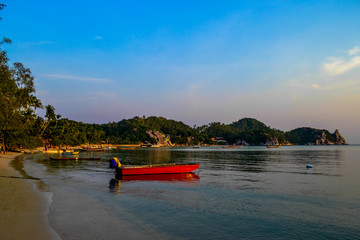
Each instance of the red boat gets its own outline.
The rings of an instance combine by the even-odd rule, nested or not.
[[[100,160],[100,157],[79,157],[71,158],[55,157],[50,157],[50,160]]]
[[[151,165],[133,166],[127,165],[129,166],[122,166],[120,162],[117,158],[112,158],[110,161],[110,168],[114,169],[116,170],[116,174],[124,176],[125,175],[136,175],[159,174],[164,174],[185,173],[189,173],[197,169],[200,165],[201,164],[175,164],[177,163],[169,164],[155,164]]]

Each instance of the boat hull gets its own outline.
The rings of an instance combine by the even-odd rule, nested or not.
[[[116,169],[116,173],[123,176],[130,175],[139,175],[158,174],[167,174],[184,173],[188,173],[192,172],[197,169],[200,165],[201,164],[166,164],[162,165],[160,164],[158,165],[134,166],[127,166],[121,167]]]

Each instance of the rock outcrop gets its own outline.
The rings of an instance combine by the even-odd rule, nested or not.
[[[149,130],[145,133],[150,137],[156,140],[157,145],[164,146],[173,146],[173,144],[172,144],[169,136],[166,136],[158,131],[155,131]]]
[[[316,139],[315,145],[330,145],[332,142],[328,140],[325,132],[322,132],[322,134],[318,136],[318,139]]]
[[[291,144],[300,145],[347,145],[347,144],[346,140],[342,137],[338,130],[336,130],[333,134],[328,131],[329,130],[321,129],[317,129],[306,127],[301,127],[303,128],[298,128],[285,133],[286,134],[286,138]]]
[[[331,135],[331,139],[325,132],[324,130],[321,134],[322,135],[318,135],[318,137],[316,140],[315,145],[347,145],[347,144],[346,140],[342,137],[338,130],[336,128],[336,131],[332,134]]]
[[[346,145],[348,144],[345,139],[346,138],[342,137],[338,130],[337,128],[333,135],[335,136],[335,144],[338,145]]]

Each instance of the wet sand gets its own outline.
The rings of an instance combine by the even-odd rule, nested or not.
[[[0,157],[0,235],[0,239],[5,240],[29,239],[44,240],[60,239],[54,230],[50,227],[48,217],[48,205],[46,199],[41,195],[39,191],[35,189],[32,181],[39,181],[37,180],[33,180],[22,177],[19,172],[15,171],[9,164],[14,158],[21,155],[21,153],[12,153],[2,154],[1,152]]]
[[[104,206],[95,199],[86,195],[70,191],[65,187],[53,187],[51,193],[51,199],[48,195],[49,191],[42,192],[40,189],[44,188],[44,182],[38,179],[30,178],[27,173],[15,168],[9,163],[23,153],[0,154],[0,240],[16,240],[20,239],[35,240],[102,239],[150,239],[169,239],[160,236],[162,234],[152,231],[141,231],[139,227],[113,216],[107,206]],[[98,219],[102,219],[100,223]]]
[[[105,206],[97,199],[87,196],[84,194],[77,193],[65,188],[66,189],[52,189],[54,192],[54,201],[50,209],[50,223],[61,237],[63,240],[73,240],[71,239],[82,240],[94,239],[101,240],[116,240],[120,239],[133,240],[164,239],[171,239],[171,237],[164,237],[165,233],[160,233],[153,230],[144,231],[141,226],[137,226],[131,223],[129,223],[111,214],[111,206]]]

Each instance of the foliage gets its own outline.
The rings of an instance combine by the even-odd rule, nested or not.
[[[147,118],[143,117],[135,117],[131,119],[121,121],[117,123],[113,122],[114,123],[102,124],[101,126],[105,133],[106,138],[108,143],[135,144],[145,142],[155,143],[153,139],[149,137],[146,133],[146,131],[151,130],[158,131],[165,135],[170,135],[172,143],[181,144],[187,144],[189,137],[196,137],[196,131],[182,122],[171,120],[161,117],[156,117],[152,116]]]
[[[316,140],[320,138],[323,133],[324,132],[327,138],[331,141],[336,141],[335,136],[328,131],[323,129],[324,130],[309,128],[304,127],[302,128],[298,128],[293,130],[286,133],[286,137],[290,143],[295,144],[302,144],[300,145],[308,144],[312,144],[316,142]]]
[[[34,78],[29,68],[24,67],[22,63],[15,63],[10,67],[6,51],[1,48],[4,44],[12,43],[8,38],[4,38],[0,43],[0,135],[1,145],[34,145],[32,144],[27,144],[28,141],[39,142],[39,141],[33,139],[26,141],[27,137],[23,136],[30,133],[30,129],[36,121],[35,109],[42,106],[40,100],[35,97]],[[6,6],[0,3],[0,10]]]
[[[263,130],[268,131],[271,129],[263,123],[255,119],[251,118],[243,118],[236,122],[233,122],[230,126],[241,131],[259,130]]]
[[[285,134],[282,130],[272,129],[261,122],[255,119],[249,118],[243,118],[238,121],[231,124],[227,125],[217,122],[202,126],[203,127],[198,128],[202,135],[203,135],[203,139],[206,139],[205,143],[215,143],[210,140],[213,138],[217,138],[221,137],[229,144],[235,144],[245,142],[251,145],[255,145],[264,144],[270,139],[275,138],[281,143],[286,143],[286,139]]]
[[[104,137],[104,133],[99,125],[93,124],[87,124],[80,122],[78,122],[64,118],[65,119],[59,119],[54,121],[50,121],[49,125],[45,131],[43,137],[47,140],[45,141],[54,146],[63,145],[69,145],[74,146],[84,144],[93,143],[102,144]]]
[[[156,117],[152,116],[147,118],[143,117],[135,117],[131,119],[121,121],[117,123],[114,122],[106,124],[102,124],[101,126],[105,133],[106,142],[118,144],[134,144],[146,142],[154,143],[154,139],[150,138],[145,132],[149,130],[159,131],[161,133],[170,137],[172,143],[180,145],[191,145],[200,143],[207,144],[216,144],[217,142],[212,140],[222,138],[229,144],[236,144],[244,141],[249,144],[254,145],[265,144],[269,139],[276,138],[281,143],[286,143],[287,140],[283,131],[275,129],[272,129],[256,119],[245,118],[228,125],[218,122],[214,122],[207,125],[192,128],[181,122],[160,117]]]

